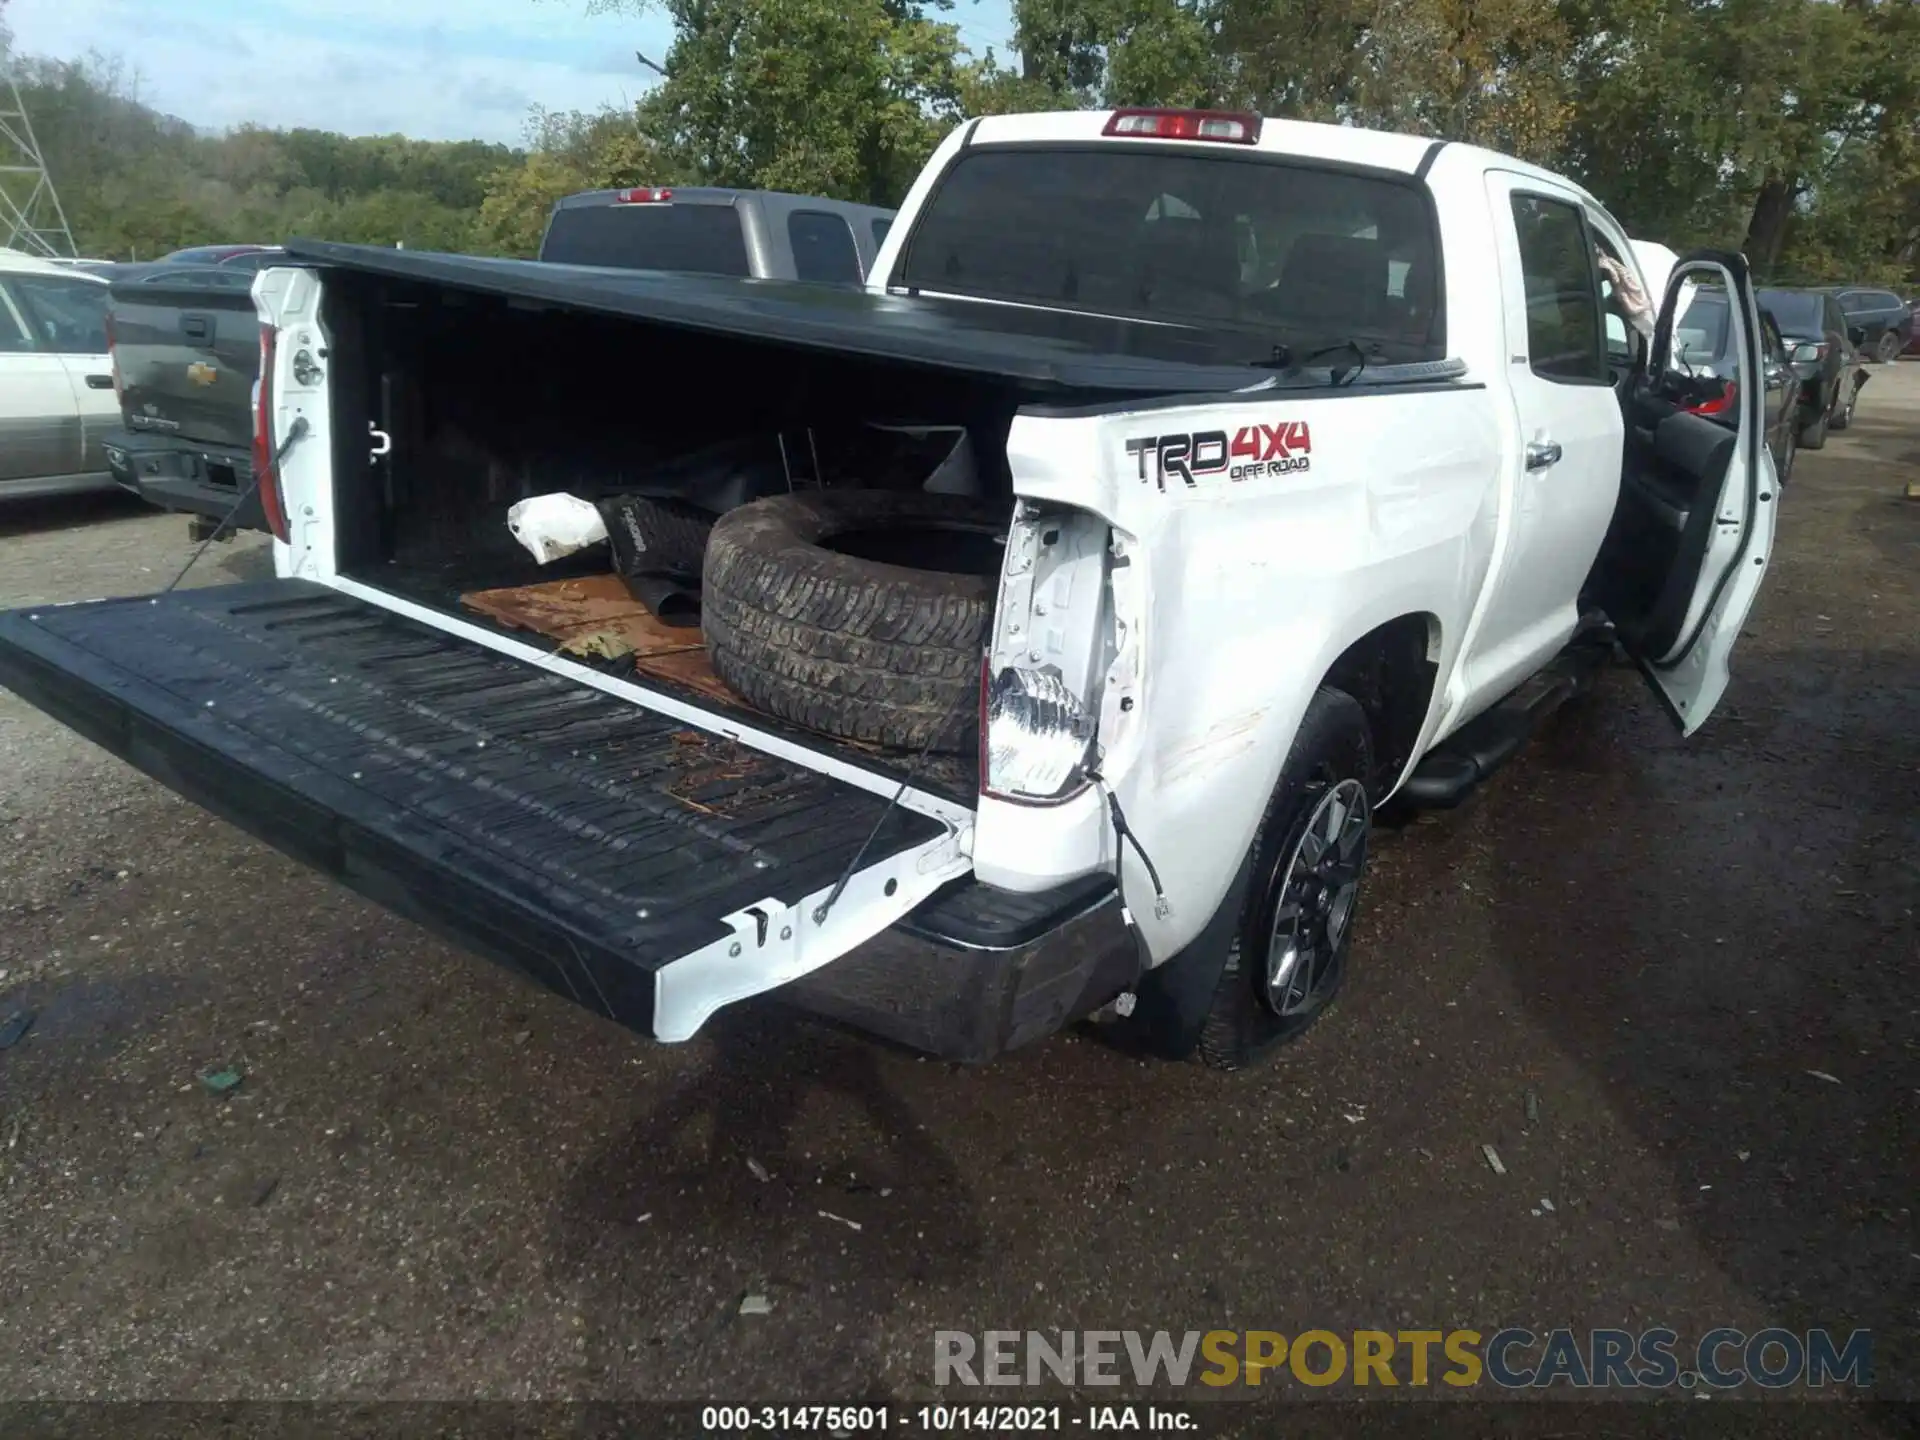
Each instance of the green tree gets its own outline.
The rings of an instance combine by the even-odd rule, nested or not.
[[[1584,179],[1636,233],[1679,246],[1702,242],[1744,249],[1762,275],[1797,280],[1837,280],[1912,264],[1913,229],[1902,225],[1903,200],[1920,174],[1920,11],[1908,0],[1560,0],[1565,27],[1576,36],[1569,91],[1571,120],[1561,163]]]
[[[597,113],[536,111],[527,126],[533,149],[520,162],[496,169],[488,179],[474,228],[474,240],[484,251],[530,258],[537,253],[553,204],[563,196],[586,190],[679,182],[684,177],[670,168],[655,146],[640,134],[634,114],[608,109]]]
[[[1018,0],[1014,7],[1015,39],[1023,76],[1033,81],[1054,105],[1205,105],[1217,91],[1216,52],[1205,14],[1187,0]]]
[[[956,27],[933,18],[930,8],[945,9],[947,0],[663,0],[676,36],[661,68],[664,77],[639,105],[640,124],[666,164],[691,183],[797,190],[886,205],[898,201],[939,137],[961,117],[960,93],[965,62]]]
[[[1232,101],[1271,115],[1407,131],[1486,145],[1533,160],[1552,160],[1567,122],[1565,71],[1571,44],[1554,0],[1213,0],[1209,10],[1222,52],[1218,60]]]
[[[149,257],[186,245],[223,241],[283,240],[297,234],[364,242],[459,250],[475,245],[474,225],[491,175],[522,158],[508,147],[475,141],[447,144],[400,137],[349,137],[311,130],[277,131],[249,125],[212,137],[144,106],[123,64],[95,55],[74,62],[18,57],[11,63],[82,253],[118,257]]]

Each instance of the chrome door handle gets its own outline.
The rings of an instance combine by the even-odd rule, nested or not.
[[[1562,458],[1563,453],[1561,445],[1556,442],[1528,442],[1525,452],[1525,467],[1529,472],[1545,469],[1558,463]]]

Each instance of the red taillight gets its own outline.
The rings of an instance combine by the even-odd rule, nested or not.
[[[1720,395],[1690,406],[1684,407],[1691,413],[1706,416],[1725,414],[1732,409],[1737,399],[1737,382],[1729,380]]]
[[[117,356],[114,320],[110,310],[104,317],[110,372],[117,403],[124,405],[124,383]]]
[[[272,430],[272,381],[275,352],[275,327],[264,324],[261,328],[259,371],[254,387],[255,401],[253,463],[263,513],[271,533],[281,542],[290,542],[290,533],[277,468],[274,463],[275,449]]]
[[[617,191],[615,198],[615,204],[642,204],[671,202],[674,193],[670,188],[648,187],[638,187]]]
[[[1105,136],[1207,141],[1242,144],[1257,143],[1262,119],[1257,115],[1225,111],[1135,108],[1116,110],[1102,131]]]

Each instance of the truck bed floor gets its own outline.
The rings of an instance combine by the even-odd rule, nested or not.
[[[640,685],[695,702],[764,731],[779,734],[896,781],[909,778],[914,787],[972,809],[978,798],[978,757],[972,754],[917,754],[850,742],[790,725],[729,694],[723,685],[688,683],[667,672],[667,667],[638,668],[629,657],[601,662],[583,656],[580,661]],[[542,568],[513,558],[451,562],[389,562],[354,573],[353,577],[390,593],[524,641],[527,631],[467,602],[468,596],[513,588],[558,588],[565,581],[620,583],[606,568],[604,556],[569,556]]]

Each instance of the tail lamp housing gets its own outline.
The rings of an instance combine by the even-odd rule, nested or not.
[[[984,791],[1006,798],[1045,801],[1062,799],[1084,787],[1096,733],[1096,721],[1056,667],[1006,667],[993,671],[991,656],[983,667],[981,735],[981,772]]]
[[[254,423],[252,455],[254,472],[263,514],[269,529],[276,539],[284,543],[290,543],[290,533],[277,465],[272,420],[272,395],[277,331],[272,325],[261,325],[259,368],[253,387]]]
[[[1116,631],[1108,584],[1111,532],[1106,522],[1090,512],[1020,500],[1010,526],[981,679],[980,704],[980,780],[983,793],[1015,802],[1042,805],[1063,802],[1085,789],[1099,762],[1098,741]]]

